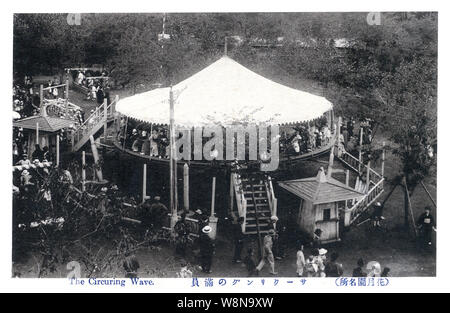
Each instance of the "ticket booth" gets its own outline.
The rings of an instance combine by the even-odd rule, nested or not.
[[[329,176],[326,176],[323,168],[321,168],[315,177],[279,182],[280,187],[296,195],[299,199],[299,209],[297,222],[301,229],[312,236],[316,228],[322,231],[321,239],[322,243],[328,243],[340,240],[339,231],[339,225],[340,217],[339,212],[347,200],[358,200],[365,195]]]

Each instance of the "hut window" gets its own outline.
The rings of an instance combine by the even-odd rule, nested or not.
[[[331,219],[331,209],[329,208],[325,209],[323,211],[323,220],[326,221]]]

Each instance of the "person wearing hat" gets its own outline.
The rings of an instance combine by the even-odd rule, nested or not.
[[[373,216],[374,227],[381,227],[380,222],[380,221],[384,219],[383,215],[382,214],[383,208],[381,203],[379,202],[375,202]]]
[[[273,243],[273,238],[276,234],[275,230],[271,229],[270,229],[268,233],[264,238],[264,242],[263,257],[258,265],[256,269],[259,273],[261,271],[267,261],[269,263],[270,267],[270,274],[275,275],[279,274],[275,271],[275,263],[274,256],[272,251]]]
[[[28,159],[28,155],[25,153],[23,154],[22,155],[22,159],[17,162],[16,165],[31,165],[31,161]]]
[[[421,214],[417,221],[417,225],[419,229],[420,229],[422,233],[422,237],[424,241],[427,245],[431,245],[432,243],[432,230],[436,231],[435,223],[435,219],[434,218],[431,214],[431,209],[428,205],[426,208],[425,206],[425,213]]]
[[[202,272],[207,273],[211,273],[212,260],[214,252],[214,243],[212,239],[210,238],[209,234],[212,230],[210,226],[204,226],[201,231],[199,238],[200,255]]]
[[[244,217],[239,217],[236,223],[233,224],[233,230],[234,246],[234,250],[233,263],[240,263],[242,262],[241,255],[244,244],[244,235],[242,231],[242,226],[244,222]]]
[[[23,170],[21,174],[20,181],[22,186],[30,185],[34,185],[31,182],[32,177],[28,171],[29,170]]]

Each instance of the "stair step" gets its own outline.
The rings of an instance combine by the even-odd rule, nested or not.
[[[258,214],[268,214],[270,218],[271,214],[271,211],[269,210],[258,210]],[[247,210],[247,214],[250,214],[255,215],[255,210]],[[264,217],[266,216],[262,216],[259,218]]]
[[[255,200],[268,200],[268,198],[266,197],[254,197]],[[246,198],[247,201],[253,201],[253,197],[249,197],[251,198]]]
[[[255,231],[245,231],[244,234],[249,235],[255,235],[259,232]],[[260,232],[259,230],[260,234],[266,234],[270,231],[268,230],[260,230]]]
[[[267,208],[269,207],[268,203],[257,203],[256,205],[257,207],[261,208],[263,207],[267,207]],[[253,204],[254,203],[249,203],[251,204],[247,204],[247,208],[256,206]]]
[[[253,184],[254,189],[255,188],[264,187],[266,186],[263,184]],[[247,188],[251,188],[251,185],[250,184],[246,184],[245,188],[246,187]]]
[[[259,223],[258,226],[261,227],[269,226],[271,224],[267,223]],[[246,224],[246,228],[249,227],[257,227],[257,226],[256,222],[255,224]]]
[[[245,190],[244,193],[245,194],[260,193],[265,193],[268,191],[264,190],[257,190],[253,191],[249,190]]]
[[[271,216],[262,216],[258,217],[259,219],[260,220],[270,220]],[[248,221],[252,221],[257,219],[254,217],[246,217],[247,222]]]

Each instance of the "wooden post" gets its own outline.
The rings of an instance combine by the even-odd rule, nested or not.
[[[126,139],[127,135],[127,130],[129,117],[127,115],[125,126],[124,134],[123,143],[122,150],[126,149],[125,148]]]
[[[381,172],[381,177],[384,178],[385,164],[385,143],[383,140],[382,147],[382,155]],[[382,186],[383,188],[384,183],[383,181]]]
[[[36,126],[36,144],[39,144],[39,124],[37,121]]]
[[[86,171],[85,167],[86,163],[85,158],[85,151],[82,151],[82,190],[83,192],[86,191],[86,185],[85,187],[86,181]]]
[[[359,160],[358,168],[358,172],[361,173],[362,154],[362,150],[363,136],[363,129],[364,128],[360,127],[360,135],[359,152],[359,156],[358,160]]]
[[[93,136],[91,134],[90,138],[91,148],[93,155],[95,165],[97,165],[99,161],[99,157],[97,147]],[[103,177],[101,168],[96,169],[94,172],[96,172],[97,176],[99,181],[103,181]]]
[[[369,192],[370,188],[370,169],[371,171],[370,167],[371,163],[369,159],[367,166],[366,181],[367,186],[365,187],[367,188],[366,192]]]
[[[39,94],[40,100],[40,106],[39,108],[41,109],[43,105],[43,86],[41,83],[40,88]]]
[[[175,147],[174,113],[174,103],[172,87],[171,86],[169,95],[170,111],[170,161],[170,205],[172,217],[171,220],[171,230],[173,231],[178,218],[177,213],[178,210],[177,205],[177,182],[176,173],[177,169],[175,152],[174,145]]]
[[[215,216],[215,199],[216,181],[216,177],[213,177],[212,184],[212,191],[211,208],[211,212],[210,216],[213,217]]]
[[[333,149],[335,149],[338,156],[339,157],[341,156],[340,152],[340,148],[341,144],[340,139],[341,129],[342,119],[339,115],[336,129],[335,146]]]
[[[189,205],[189,166],[186,162],[183,167],[183,172],[184,190],[184,208],[186,212],[188,212],[190,208]]]
[[[209,220],[209,225],[211,228],[211,233],[208,235],[213,239],[215,239],[217,234],[217,225],[218,219],[219,218],[215,217],[215,197],[216,181],[216,177],[213,177],[212,186],[212,195],[211,208],[211,212]]]
[[[381,205],[382,205],[383,208],[384,206],[384,205],[393,193],[398,185],[399,184],[395,184],[394,186],[383,201]]]
[[[107,139],[107,120],[108,116],[107,107],[107,101],[105,98],[103,103],[104,109],[104,139],[105,143]]]
[[[417,229],[416,230],[415,220],[412,209],[411,201],[407,184],[406,179],[405,177],[404,180],[404,185],[407,198],[408,202],[407,204],[409,209],[409,212],[411,216],[414,233],[416,237],[418,236]]]
[[[435,200],[434,200],[428,190],[423,182],[424,181],[420,181],[421,184],[423,188],[432,202],[435,208],[437,208]]]
[[[60,134],[56,135],[56,166],[59,166],[60,156],[60,137],[59,135]]]
[[[233,175],[231,172],[230,177],[230,188],[229,192],[230,192],[229,196],[230,202],[230,215],[235,216],[233,215],[234,203],[234,188],[233,179]]]
[[[330,178],[331,178],[333,168],[334,154],[333,148],[331,148],[330,151],[329,161],[327,173],[327,177]]]
[[[114,104],[111,109],[112,109],[112,110],[113,115],[116,111],[115,108],[119,100],[119,95],[116,95],[115,98]]]
[[[273,210],[272,214],[275,216],[277,216],[277,202],[278,200],[279,199],[275,198],[273,200]]]
[[[66,79],[65,92],[65,96],[66,112],[66,117],[68,117],[69,105],[69,81],[70,80]]]
[[[347,169],[345,173],[346,173],[345,183],[348,188],[349,185],[350,171]],[[348,201],[350,200],[346,200],[345,203],[345,210],[349,209],[348,208]],[[345,214],[347,214],[346,212]],[[349,212],[348,214],[350,214]],[[345,216],[344,217],[345,219]]]
[[[143,179],[142,196],[142,203],[144,203],[146,198],[147,182],[147,165],[145,162],[143,165]]]

